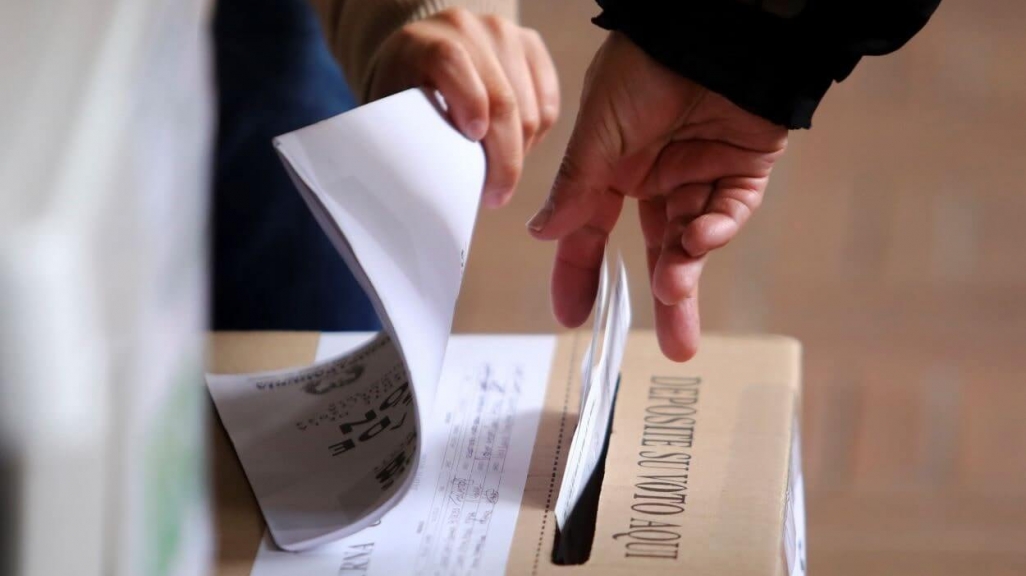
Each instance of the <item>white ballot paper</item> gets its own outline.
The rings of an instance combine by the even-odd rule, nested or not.
[[[622,259],[618,259],[616,276],[609,298],[608,306],[605,301],[607,276],[604,264],[599,291],[600,298],[596,304],[595,327],[604,316],[605,327],[600,359],[593,368],[590,363],[595,353],[595,346],[599,332],[597,328],[593,330],[593,339],[585,358],[586,362],[582,370],[582,407],[577,425],[572,439],[562,480],[554,511],[558,527],[564,530],[569,515],[580,499],[581,493],[599,465],[611,421],[613,405],[619,382],[619,373],[631,321],[631,314],[626,272]]]
[[[601,269],[599,287],[595,305],[591,340],[582,362],[582,369],[580,403],[579,412],[583,412],[584,404],[588,394],[596,352],[600,340],[600,336],[605,313],[608,295],[608,265],[604,258]]]
[[[305,201],[372,301],[385,329],[379,334],[323,335],[316,362],[312,366],[268,373],[206,376],[211,395],[270,529],[253,569],[253,576],[344,574],[351,562],[361,562],[366,574],[498,574],[504,570],[525,484],[555,344],[552,336],[449,336],[485,173],[484,150],[451,127],[437,99],[425,91],[409,90],[275,139],[275,146]],[[571,511],[589,473],[595,469],[608,426],[630,313],[622,261],[606,307],[606,272],[597,306],[596,323],[608,315],[600,359],[593,368],[594,345],[583,365],[589,385],[566,471],[575,479],[561,489],[556,513]]]
[[[423,422],[439,378],[485,174],[485,159],[481,144],[469,141],[449,124],[434,96],[420,90],[409,90],[277,138],[273,141],[303,198],[372,301],[385,330],[356,351],[307,368],[267,374],[207,376],[208,387],[276,543],[285,550],[301,550],[354,533],[376,521],[407,492],[421,451]]]

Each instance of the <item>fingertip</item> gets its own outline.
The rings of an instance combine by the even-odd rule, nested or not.
[[[488,128],[488,124],[487,120],[480,118],[476,118],[468,121],[464,133],[466,137],[475,142],[481,141],[487,133]]]
[[[697,299],[691,298],[679,304],[670,306],[655,302],[655,315],[657,336],[661,351],[668,358],[676,362],[684,362],[694,357],[698,350],[700,337],[699,319],[697,305]]]
[[[501,197],[490,193],[486,193],[482,195],[481,203],[485,208],[492,209],[496,209],[502,207],[504,204]]]
[[[581,314],[579,309],[559,305],[553,302],[553,310],[554,316],[561,325],[567,328],[577,328],[584,324],[588,317],[588,312]]]
[[[590,314],[591,309],[594,303],[594,295],[590,300],[578,299],[569,299],[558,293],[553,289],[552,308],[554,316],[561,325],[568,328],[577,328],[584,324]]]
[[[569,192],[558,180],[545,203],[539,211],[527,224],[532,235],[539,240],[555,240],[566,236],[581,228],[599,211],[607,211],[613,215],[610,228],[618,216],[619,208],[622,204],[622,197],[616,199],[616,203],[604,203],[599,194],[589,193]]]
[[[531,236],[538,240],[545,241],[550,241],[559,240],[562,235],[556,232],[555,228],[547,225],[540,227],[532,227],[533,223],[529,221],[528,225],[528,229]]]
[[[486,208],[493,209],[501,208],[509,204],[513,195],[513,190],[508,191],[486,192],[483,196],[482,203]]]
[[[559,118],[560,112],[560,97],[557,90],[553,94],[546,96],[541,106],[541,115],[542,121],[546,129],[551,128]]]
[[[551,217],[554,210],[554,204],[550,197],[538,211],[526,224],[531,234],[537,237],[541,237],[545,228]]]
[[[503,172],[503,168],[493,167],[489,167],[484,188],[484,193],[485,205],[492,208],[496,208],[504,206],[509,203],[515,191],[519,178],[519,173],[515,173],[511,176]]]
[[[692,359],[697,353],[698,347],[696,342],[693,346],[692,344],[675,341],[660,339],[660,348],[663,354],[669,359],[675,362],[682,363]]]

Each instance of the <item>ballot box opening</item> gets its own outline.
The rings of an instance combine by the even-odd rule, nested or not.
[[[582,565],[589,559],[594,539],[600,493],[603,482],[610,437],[613,427],[614,419],[610,418],[607,428],[604,432],[604,439],[599,462],[584,488],[577,504],[569,513],[563,530],[556,529],[552,554],[552,562],[557,565]],[[611,413],[615,415],[615,408],[619,390],[619,381],[612,398]]]

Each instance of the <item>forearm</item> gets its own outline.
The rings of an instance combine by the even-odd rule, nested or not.
[[[404,25],[452,7],[462,7],[477,13],[490,13],[500,15],[515,21],[517,17],[517,0],[310,0],[320,16],[328,45],[341,66],[353,92],[361,102],[366,101],[377,50],[387,37]]]

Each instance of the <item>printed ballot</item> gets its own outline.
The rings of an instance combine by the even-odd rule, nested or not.
[[[707,567],[737,554],[725,549],[706,556],[679,553],[686,534],[725,535],[732,518],[716,529],[710,502],[728,512],[747,505],[744,527],[766,518],[778,524],[755,540],[723,540],[752,550],[750,563],[797,575],[804,569],[804,522],[794,411],[797,400],[796,346],[785,341],[712,340],[711,363],[728,376],[704,393],[704,410],[721,421],[704,423],[704,444],[694,447],[701,377],[672,375],[651,334],[633,332],[626,270],[621,259],[602,270],[591,335],[450,335],[451,325],[486,171],[482,146],[467,140],[446,121],[443,102],[427,91],[410,90],[275,139],[275,146],[307,205],[370,297],[384,328],[380,334],[321,334],[313,354],[299,356],[268,371],[244,369],[259,362],[224,363],[235,347],[254,357],[293,349],[290,335],[273,335],[271,348],[257,334],[215,337],[215,369],[206,379],[212,399],[262,513],[268,532],[256,551],[250,576],[548,573],[605,562],[614,573],[688,566]],[[708,484],[741,464],[724,457],[736,430],[746,436],[744,454],[758,454],[765,469],[757,495]],[[751,425],[731,422],[756,403],[770,414]],[[666,372],[632,384],[632,394],[620,397],[624,375],[636,380],[648,368]],[[691,481],[691,468],[699,459],[711,474]],[[704,374],[710,365],[700,354],[693,365]],[[751,366],[736,362],[740,355],[756,360]],[[612,456],[629,465],[606,467]],[[752,378],[767,378],[768,385],[752,385]],[[599,539],[615,545],[591,549]],[[627,341],[641,345],[631,356]]]
[[[397,503],[410,484],[421,453],[422,429],[439,377],[484,178],[484,156],[480,145],[467,140],[447,123],[434,97],[413,89],[275,139],[275,145],[303,198],[370,298],[386,330],[354,352],[295,372],[207,378],[216,407],[242,462],[276,544],[287,550],[300,550],[343,537],[368,526]]]
[[[285,576],[293,574],[336,576],[343,565],[367,568],[354,572],[368,575],[425,574],[501,574],[504,570],[523,493],[555,343],[555,336],[515,335],[470,336],[459,335],[451,337],[441,379],[428,420],[435,424],[424,427],[421,459],[411,488],[399,503],[371,527],[299,555],[279,550],[265,539],[257,556],[252,576]],[[353,335],[336,335],[322,337],[316,357],[332,359],[352,347]]]

